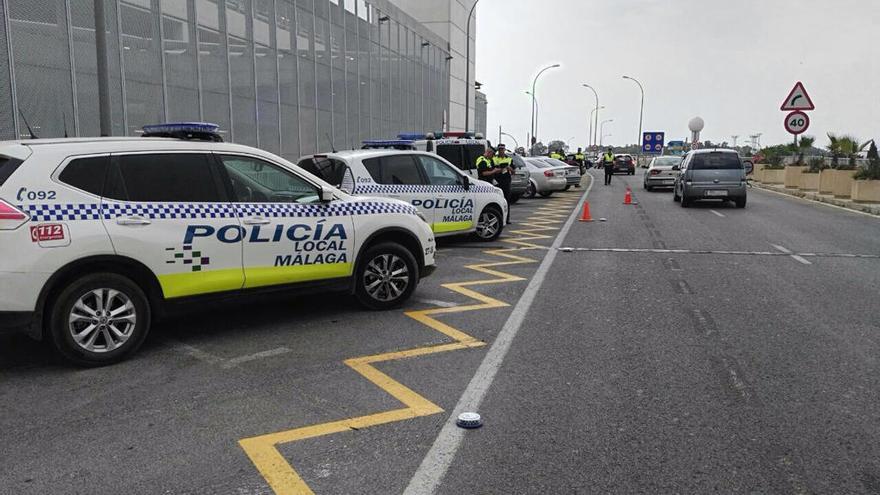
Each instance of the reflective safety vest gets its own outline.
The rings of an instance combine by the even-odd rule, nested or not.
[[[495,167],[502,168],[510,166],[512,162],[512,158],[508,156],[503,157],[495,156],[493,159],[493,163]]]
[[[490,161],[487,157],[483,156],[479,156],[476,160],[476,165],[478,170],[490,170],[494,168],[493,161]]]
[[[552,152],[550,155],[550,158],[560,160],[563,158],[560,154],[556,152]]]
[[[581,160],[581,161],[585,159],[585,155],[581,153],[579,153],[575,154],[575,160]]]
[[[607,163],[611,163],[614,161],[614,157],[613,153],[608,153],[606,152],[603,157],[603,162]]]

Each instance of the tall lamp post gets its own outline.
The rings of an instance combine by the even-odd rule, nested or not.
[[[624,75],[622,79],[627,79],[632,81],[636,83],[640,89],[641,95],[640,113],[639,122],[639,127],[638,136],[636,142],[637,146],[641,147],[642,131],[643,119],[644,97],[644,90],[642,84],[636,79],[630,76]]]
[[[537,132],[538,126],[539,108],[539,104],[533,93],[529,91],[524,91],[527,95],[531,96],[532,104],[532,137],[534,137],[534,133]]]
[[[606,123],[613,122],[613,119],[608,119],[601,122],[599,132],[600,137],[599,144],[600,148],[602,146],[605,135],[604,132],[604,126]]]
[[[514,144],[515,148],[518,148],[518,142],[514,136],[508,133],[504,132],[502,132],[501,135],[506,136],[510,138],[514,141]]]
[[[480,0],[475,0],[473,5],[469,13],[467,21],[466,34],[466,82],[465,109],[465,132],[469,131],[469,113],[470,83],[470,32],[471,20],[476,7]]]
[[[594,130],[592,128],[593,117],[595,113],[595,119],[598,119],[598,111],[605,108],[605,106],[601,106],[594,108],[591,112],[591,139],[590,146],[598,144],[594,134],[598,131],[598,126],[597,124]]]
[[[589,85],[584,83],[582,86],[591,90],[595,97],[595,106],[593,112],[595,112],[595,116],[596,122],[598,118],[599,102],[598,95],[596,91],[593,87]],[[594,123],[593,114],[591,111],[590,128],[590,134],[588,138],[591,146],[595,143],[594,128]]]
[[[535,98],[536,84],[539,77],[546,71],[553,68],[557,68],[561,66],[560,64],[553,64],[542,69],[534,78],[531,92],[532,98],[532,122],[531,127],[532,137],[532,141],[537,141],[535,133],[536,129],[536,124],[535,115],[536,105]],[[530,151],[532,147],[530,142]]]

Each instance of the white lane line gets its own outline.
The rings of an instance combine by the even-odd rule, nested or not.
[[[465,431],[455,425],[455,419],[461,412],[478,410],[494,379],[537,294],[541,288],[560,247],[581,209],[596,180],[591,174],[591,181],[574,210],[558,233],[556,238],[513,310],[446,422],[435,441],[406,488],[404,495],[421,495],[434,494],[460,447]]]
[[[725,215],[713,209],[708,210],[719,217],[723,218],[727,217]]]
[[[458,303],[448,302],[440,300],[422,298],[418,298],[413,301],[420,303],[446,308],[454,307],[459,305]]]
[[[175,341],[172,341],[173,350],[174,349],[198,360],[210,364],[215,365],[222,364],[225,360],[221,357],[212,354],[190,345]]]
[[[792,251],[791,251],[784,247],[779,245],[772,244],[770,245],[779,251],[786,254],[792,254]]]
[[[237,365],[270,357],[278,356],[292,352],[291,349],[284,347],[277,348],[229,359],[222,365],[223,368],[228,369],[237,366]]]
[[[796,254],[784,247],[779,245],[771,244],[772,247],[785,254],[788,254],[793,259],[805,265],[811,265],[812,263],[801,256]]]

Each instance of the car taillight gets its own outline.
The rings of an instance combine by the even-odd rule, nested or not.
[[[17,228],[26,222],[29,218],[29,216],[5,201],[0,200],[0,230],[11,230]]]
[[[544,173],[545,177],[554,177],[554,172],[550,170],[545,170]]]

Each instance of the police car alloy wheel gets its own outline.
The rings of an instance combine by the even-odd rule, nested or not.
[[[480,240],[487,241],[491,241],[498,238],[503,228],[503,222],[501,214],[496,208],[486,207],[480,214],[476,227],[475,234]]]
[[[54,301],[48,332],[53,346],[63,357],[74,363],[87,366],[98,366],[118,362],[136,350],[143,342],[150,326],[150,310],[146,296],[138,286],[126,277],[110,273],[84,276],[68,285]]]
[[[368,308],[375,309],[389,309],[397,306],[406,300],[412,295],[419,279],[418,266],[412,254],[404,247],[394,243],[383,243],[367,249],[358,265],[355,293],[359,301]]]

